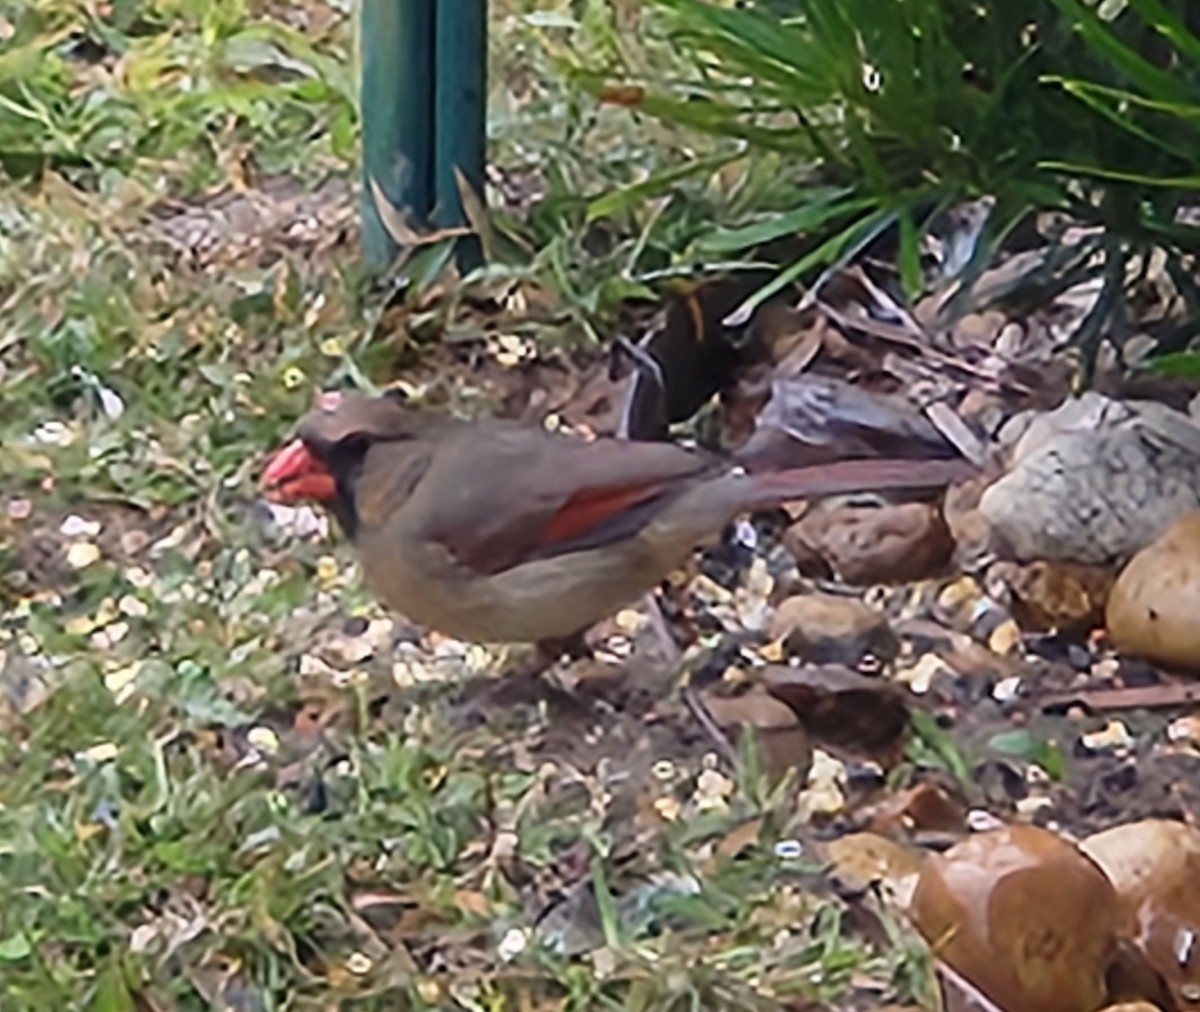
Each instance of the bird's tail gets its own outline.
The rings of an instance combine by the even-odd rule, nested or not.
[[[744,490],[742,508],[749,510],[770,508],[790,500],[859,492],[893,490],[921,490],[941,487],[969,478],[978,472],[967,460],[933,460],[865,459],[841,461],[801,468],[742,476],[739,483]]]

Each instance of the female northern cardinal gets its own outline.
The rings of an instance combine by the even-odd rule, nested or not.
[[[394,396],[330,393],[298,425],[298,437],[272,457],[262,476],[267,498],[277,502],[317,501],[327,505],[360,552],[367,584],[386,604],[413,621],[461,639],[480,642],[531,641],[552,650],[650,590],[684,562],[697,545],[721,531],[739,512],[772,507],[793,499],[863,490],[940,486],[965,477],[972,469],[962,461],[862,460],[748,475],[730,462],[674,445],[603,438],[590,441],[508,421],[466,422],[417,410]]]

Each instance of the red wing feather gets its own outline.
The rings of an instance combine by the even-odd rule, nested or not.
[[[613,488],[587,489],[573,495],[550,519],[539,539],[539,545],[546,546],[580,537],[636,505],[661,494],[665,487],[665,483],[655,483]]]

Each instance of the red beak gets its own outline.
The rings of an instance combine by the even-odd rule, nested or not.
[[[336,498],[336,484],[333,477],[324,466],[308,449],[300,439],[295,439],[277,452],[268,462],[261,476],[260,484],[267,499],[273,502],[288,504],[306,501],[328,502]]]

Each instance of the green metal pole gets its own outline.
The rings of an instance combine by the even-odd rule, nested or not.
[[[440,227],[469,226],[462,204],[456,168],[474,194],[479,206],[483,204],[486,133],[487,0],[438,0],[436,21],[435,108],[434,222]],[[459,241],[456,250],[459,266],[465,273],[483,261],[479,238],[474,235]]]
[[[360,29],[363,168],[362,225],[364,252],[370,264],[380,268],[391,262],[400,247],[387,227],[375,195],[376,186],[393,210],[407,219],[407,227],[425,227],[434,206],[435,189],[434,142],[435,118],[434,97],[437,0],[362,0]]]

